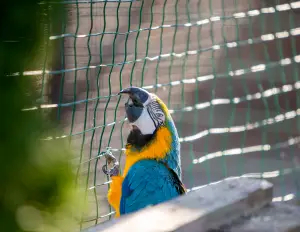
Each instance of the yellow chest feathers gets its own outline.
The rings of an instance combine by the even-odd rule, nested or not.
[[[141,160],[148,159],[163,159],[170,150],[172,141],[171,134],[167,127],[163,126],[157,130],[157,131],[154,138],[153,139],[149,144],[140,151],[133,150],[131,146],[132,145],[127,145],[125,153],[126,155],[126,159],[123,176],[124,177],[126,176],[130,168],[137,162]]]

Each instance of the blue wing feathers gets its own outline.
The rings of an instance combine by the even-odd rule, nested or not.
[[[181,194],[179,193],[177,183],[172,174],[165,165],[161,163],[154,160],[142,160],[132,166],[129,171],[123,182],[122,187],[122,195],[120,205],[120,213],[123,214],[133,212],[145,207],[149,205],[154,205],[171,199]]]

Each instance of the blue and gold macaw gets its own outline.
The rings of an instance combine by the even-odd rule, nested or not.
[[[130,87],[121,91],[120,94],[127,94],[129,99],[125,106],[126,114],[129,122],[132,128],[128,137],[125,154],[126,158],[123,175],[118,175],[112,176],[112,182],[108,194],[108,200],[110,204],[116,211],[116,217],[136,211],[150,205],[155,205],[186,193],[186,190],[181,181],[180,152],[180,145],[177,132],[172,118],[166,106],[157,96],[137,87]]]

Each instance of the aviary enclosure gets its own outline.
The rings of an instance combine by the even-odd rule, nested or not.
[[[132,1],[70,0],[64,2],[65,19],[48,28],[47,46],[54,46],[58,52],[49,71],[45,73],[45,80],[50,80],[52,91],[41,107],[54,108],[57,120],[63,125],[65,133],[52,139],[68,139],[78,157],[73,161],[77,169],[78,181],[83,184],[91,210],[82,217],[82,228],[107,220],[113,215],[112,209],[108,206],[106,197],[109,181],[101,169],[106,160],[102,156],[108,147],[123,162],[124,141],[128,133],[124,110],[124,100],[117,95],[120,89],[133,85],[142,87],[155,93],[167,103],[180,134],[183,180],[188,189],[232,176],[249,176],[257,178],[266,178],[275,184],[275,201],[298,201],[300,196],[299,186],[300,100],[299,96],[300,30],[300,1],[224,0],[150,0]]]

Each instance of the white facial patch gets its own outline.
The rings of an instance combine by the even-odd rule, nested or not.
[[[165,122],[165,116],[159,104],[156,100],[149,98],[146,103],[142,113],[138,119],[134,122],[129,124],[137,126],[140,130],[142,134],[146,135],[147,134],[153,134],[155,130]]]
[[[141,116],[134,122],[129,124],[137,126],[140,130],[143,135],[149,134],[153,134],[156,129],[156,128],[146,108],[144,108],[142,113]]]

